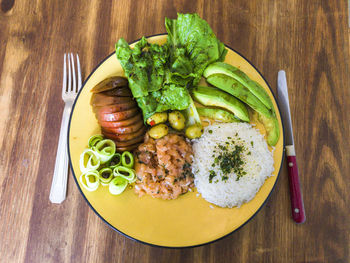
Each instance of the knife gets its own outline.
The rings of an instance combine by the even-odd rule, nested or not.
[[[291,199],[292,216],[294,221],[297,223],[304,223],[306,219],[301,189],[299,180],[294,143],[293,133],[292,126],[289,103],[287,86],[286,75],[285,71],[281,70],[278,72],[277,89],[277,97],[280,109],[285,130],[285,141],[286,143],[285,150],[287,158],[288,172],[289,184]]]

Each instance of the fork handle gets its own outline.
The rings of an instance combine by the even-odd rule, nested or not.
[[[69,119],[69,115],[72,107],[72,103],[67,102],[65,105],[62,118],[60,133],[55,165],[54,173],[49,198],[52,203],[57,203],[57,204],[61,203],[65,200],[66,196],[67,183],[68,167],[67,139],[67,131]]]

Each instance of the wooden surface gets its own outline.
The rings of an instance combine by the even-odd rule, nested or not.
[[[298,1],[294,0],[268,1],[154,1],[43,1],[1,0],[0,11],[0,129],[0,240],[1,262],[350,262],[350,197],[350,146],[349,139],[350,87],[348,9],[347,1]],[[55,159],[63,104],[60,97],[61,88],[63,53],[68,51],[79,52],[84,78],[105,57],[113,51],[114,44],[121,36],[130,41],[149,35],[165,32],[164,16],[175,17],[177,12],[196,12],[208,22],[221,40],[241,53],[259,69],[276,92],[277,70],[286,69],[297,155],[307,218],[305,225],[296,225],[291,219],[287,177],[285,165],[275,189],[264,208],[245,226],[235,233],[217,242],[202,247],[183,249],[164,249],[141,244],[114,232],[98,218],[85,202],[70,175],[67,200],[61,205],[52,205],[48,199]]]

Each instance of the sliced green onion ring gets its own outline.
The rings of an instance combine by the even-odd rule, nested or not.
[[[99,158],[102,164],[103,164],[109,161],[114,155],[116,151],[116,147],[114,142],[113,141],[109,139],[105,139],[105,140],[100,141],[96,144],[95,149],[96,154]]]
[[[113,177],[113,172],[111,168],[107,167],[105,168],[101,168],[103,169],[99,170],[99,179],[101,182],[101,184],[105,186],[109,184],[113,178],[114,176]]]
[[[113,195],[118,195],[120,194],[124,191],[128,184],[128,182],[125,178],[118,176],[117,175],[109,184],[109,192]]]
[[[123,166],[118,166],[114,168],[113,172],[114,176],[118,177],[118,176],[123,178],[127,180],[127,181],[131,183],[135,182],[136,179],[135,172],[134,170]]]
[[[116,167],[121,165],[122,161],[122,157],[120,153],[115,153],[111,159],[108,164],[109,167],[113,169]]]
[[[96,156],[96,152],[90,149],[85,149],[81,155],[80,156],[80,169],[82,173],[85,173],[92,170],[96,170],[98,169],[100,165],[100,161],[97,155]],[[86,159],[87,157],[87,161],[85,161]]]
[[[127,151],[126,151],[124,152],[123,152],[121,157],[122,165],[125,167],[129,168],[133,168],[134,164],[134,158],[133,154]]]
[[[79,179],[81,183],[85,189],[92,192],[93,191],[97,190],[97,189],[99,186],[99,174],[96,170],[92,170],[85,173],[81,174]],[[85,178],[85,183],[84,181]]]
[[[88,145],[89,148],[94,149],[94,148],[97,144],[99,142],[103,140],[103,135],[99,134],[95,134],[97,135],[94,135],[89,138]]]

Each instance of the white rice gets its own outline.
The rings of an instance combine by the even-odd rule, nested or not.
[[[271,176],[274,170],[273,163],[273,157],[262,134],[248,123],[223,123],[209,126],[205,128],[202,137],[194,141],[193,147],[194,155],[192,169],[195,176],[194,183],[202,197],[209,202],[222,207],[229,207],[240,206],[245,202],[249,202],[256,194],[267,178]],[[223,173],[218,165],[212,166],[214,159],[213,154],[218,154],[219,150],[214,146],[221,145],[226,145],[227,140],[229,142],[228,149],[234,149],[235,145],[245,146],[240,158],[244,161],[243,170],[247,173],[237,180],[237,176],[232,170],[228,175],[228,180],[222,180]],[[209,175],[212,169],[216,175],[209,183]]]

